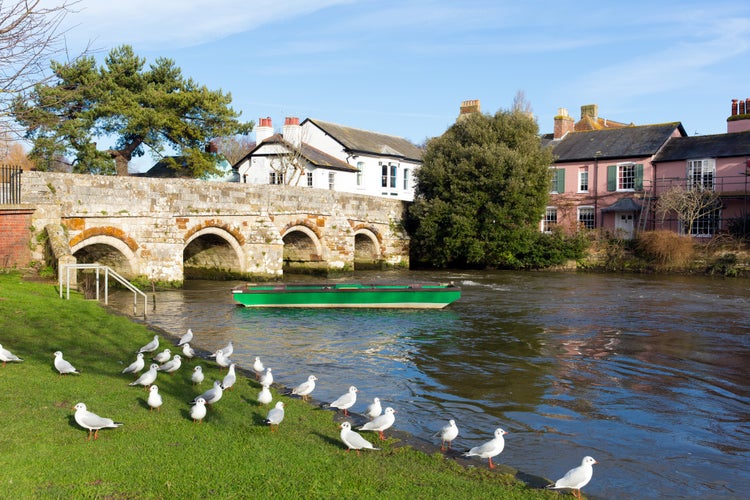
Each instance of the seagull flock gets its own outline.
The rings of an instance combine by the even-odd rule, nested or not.
[[[152,357],[148,370],[141,373],[146,366],[146,355],[157,351],[161,342],[156,334],[151,341],[136,351],[136,359],[120,373],[138,376],[129,386],[142,386],[149,391],[147,402],[150,411],[159,411],[164,401],[155,382],[160,371],[172,375],[182,367],[182,355],[171,353],[170,349],[166,348]],[[213,358],[221,369],[227,368],[227,373],[222,380],[215,380],[212,387],[190,401],[190,418],[196,423],[201,423],[207,416],[207,407],[216,403],[223,397],[224,391],[232,389],[237,379],[236,364],[229,359],[234,350],[233,344],[230,340],[226,346],[213,352],[209,357]],[[570,470],[553,484],[547,485],[548,489],[570,489],[579,500],[580,491],[593,477],[593,466],[598,461],[587,455],[578,466]],[[380,398],[374,397],[364,414],[369,420],[356,430],[377,432],[381,441],[385,440],[384,431],[394,426],[396,410],[391,407],[382,408]],[[80,401],[73,407],[75,411],[74,418],[77,424],[88,431],[87,441],[93,437],[96,441],[100,429],[121,427],[123,423],[102,417],[88,410],[87,405]],[[490,470],[496,467],[492,459],[504,451],[506,430],[497,428],[492,439],[463,453],[467,457],[487,458]],[[273,383],[272,368],[264,366],[259,357],[256,357],[252,367],[261,388],[256,400],[263,405],[269,405],[274,400],[269,388]],[[349,451],[380,450],[353,429],[350,421],[343,421],[340,425],[340,439]],[[347,392],[325,406],[343,411],[344,417],[349,417],[348,410],[354,406],[357,400],[358,389],[352,385]],[[459,430],[453,418],[432,437],[441,439],[441,452],[450,449],[453,441],[458,437]],[[285,417],[285,404],[279,400],[269,411],[264,421],[274,433]],[[316,387],[317,376],[310,374],[306,380],[287,393],[299,397],[306,402]],[[62,351],[55,351],[53,365],[60,375],[81,375],[70,361],[64,359]],[[194,337],[192,330],[188,329],[177,344],[188,361],[197,355],[190,344]],[[0,360],[4,369],[8,362],[24,361],[0,344]],[[204,379],[202,367],[198,365],[193,368],[191,380],[194,385],[200,385]]]

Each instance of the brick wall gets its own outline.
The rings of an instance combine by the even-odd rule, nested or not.
[[[29,242],[31,235],[30,231],[31,217],[34,212],[34,209],[16,208],[0,208],[0,268],[21,267],[25,267],[29,265],[31,261],[31,252]]]

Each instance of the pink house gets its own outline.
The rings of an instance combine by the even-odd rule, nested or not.
[[[645,200],[652,187],[653,158],[670,139],[687,136],[680,122],[640,126],[622,124],[599,118],[596,105],[582,106],[581,122],[575,123],[562,108],[555,119],[555,132],[553,136],[544,138],[553,149],[555,164],[551,167],[552,177],[550,204],[541,223],[542,231],[550,231],[556,226],[570,232],[582,227],[591,229],[603,228],[623,238],[632,238],[640,223]]]
[[[610,122],[598,117],[596,105],[582,106],[581,120],[576,124],[563,108],[555,118],[554,134],[543,138],[553,149],[554,157],[550,201],[541,224],[542,230],[548,231],[557,226],[571,232],[580,227],[600,228],[622,238],[632,238],[637,230],[668,229],[697,236],[712,236],[728,227],[735,219],[747,219],[748,203],[748,179],[750,155],[750,99],[746,101],[733,101],[727,134],[688,137],[680,122],[639,126]],[[686,189],[706,188],[720,192],[720,209],[712,215],[699,218],[689,229],[680,221],[656,217],[655,206],[661,193],[673,186],[680,186]]]

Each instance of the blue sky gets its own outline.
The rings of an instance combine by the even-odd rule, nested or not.
[[[462,100],[479,98],[483,113],[510,108],[517,91],[522,91],[530,104],[542,132],[551,132],[557,108],[564,107],[578,120],[581,105],[598,103],[600,116],[622,122],[644,124],[680,121],[690,135],[724,133],[732,99],[750,99],[750,3],[733,1],[610,1],[398,0],[132,0],[127,2],[80,1],[69,18],[68,44],[73,52],[89,39],[100,57],[117,45],[128,44],[149,61],[161,56],[173,59],[185,75],[211,88],[231,92],[234,106],[247,121],[270,115],[275,126],[281,126],[285,116],[309,117],[404,137],[416,143],[443,133],[456,118]]]

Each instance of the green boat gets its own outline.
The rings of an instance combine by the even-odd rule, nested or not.
[[[233,300],[239,305],[247,307],[317,308],[419,308],[442,309],[460,298],[461,289],[453,284],[300,284],[277,284],[247,284],[232,289]]]

